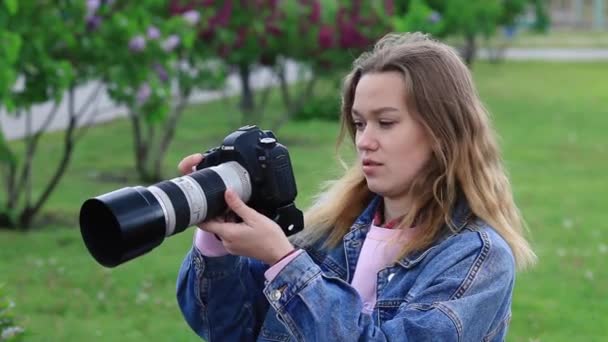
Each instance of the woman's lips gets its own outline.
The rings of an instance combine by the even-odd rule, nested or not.
[[[366,159],[365,158],[362,162],[362,169],[365,174],[372,174],[378,170],[383,164],[380,163],[372,160]]]

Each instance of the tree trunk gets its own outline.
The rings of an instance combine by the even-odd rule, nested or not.
[[[163,130],[164,134],[160,138],[158,151],[155,155],[155,159],[153,165],[152,176],[159,181],[163,179],[162,170],[162,162],[163,162],[168,149],[174,137],[177,124],[188,103],[189,98],[191,93],[190,89],[180,89],[180,93],[177,105],[172,109],[166,124]]]
[[[475,36],[476,35],[468,33],[470,34],[466,34],[465,41],[465,45],[463,53],[463,57],[466,64],[470,67],[472,66],[476,55],[476,43]]]
[[[133,145],[135,157],[135,165],[138,176],[138,180],[147,181],[150,177],[147,170],[146,165],[148,157],[148,150],[146,141],[142,132],[141,125],[141,121],[139,117],[139,113],[132,107],[128,112],[129,118],[131,119],[133,132]]]
[[[241,81],[241,98],[240,107],[242,115],[241,122],[243,124],[249,124],[255,109],[254,94],[251,87],[251,68],[249,64],[239,64],[239,77]]]
[[[68,105],[69,121],[68,126],[64,132],[64,139],[63,152],[59,164],[55,170],[54,174],[46,185],[38,199],[32,203],[31,198],[31,188],[27,188],[28,196],[25,205],[19,216],[19,225],[25,229],[29,228],[34,218],[41,209],[57,186],[65,173],[72,157],[75,144],[74,137],[77,126],[77,122],[79,115],[74,105],[75,97],[75,86],[71,86],[68,93]],[[31,175],[29,178],[28,183],[31,183]]]
[[[277,71],[277,75],[280,85],[281,96],[283,100],[284,108],[283,114],[272,125],[271,130],[274,132],[278,131],[281,127],[292,119],[296,112],[300,110],[304,104],[304,101],[313,97],[314,89],[318,78],[314,71],[311,72],[310,79],[305,80],[300,76],[297,82],[304,82],[303,88],[298,91],[298,87],[296,87],[295,94],[292,94],[287,80],[286,69],[284,63]]]

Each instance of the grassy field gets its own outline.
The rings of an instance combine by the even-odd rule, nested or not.
[[[518,201],[530,227],[533,244],[541,261],[534,269],[518,275],[509,341],[605,341],[608,337],[608,272],[602,262],[608,255],[608,225],[606,221],[608,154],[608,82],[608,64],[593,63],[579,64],[514,63],[494,65],[480,63],[475,66],[475,75],[482,97],[493,114]],[[77,228],[78,209],[86,198],[125,186],[138,184],[132,173],[130,127],[126,121],[117,121],[92,128],[77,149],[67,175],[49,202],[42,220],[46,227],[25,233],[0,232],[0,282],[16,304],[14,311],[27,331],[26,341],[198,341],[181,317],[174,298],[175,277],[182,259],[190,246],[192,229],[169,239],[151,253],[114,269],[106,269],[96,264],[86,251]],[[290,123],[278,135],[290,148],[299,188],[298,205],[305,207],[323,179],[335,175],[338,167],[332,154],[336,125],[320,122]],[[166,162],[166,177],[177,176],[176,164],[182,156],[217,144],[224,135],[237,127],[231,121],[233,111],[224,101],[190,107],[181,123]],[[35,166],[42,177],[49,174],[54,157],[60,150],[61,134],[45,136]]]

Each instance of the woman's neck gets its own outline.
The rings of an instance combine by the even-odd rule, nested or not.
[[[411,205],[411,201],[409,197],[395,198],[383,197],[384,204],[384,222],[389,222],[394,219],[398,218],[408,213],[409,209]]]

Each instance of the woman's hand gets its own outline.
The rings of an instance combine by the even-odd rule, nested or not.
[[[244,221],[240,223],[227,222],[221,217],[208,220],[198,225],[200,229],[218,235],[227,251],[232,254],[255,258],[272,265],[295,248],[289,241],[277,223],[246,205],[235,192],[228,189],[223,196],[229,208]],[[182,159],[177,167],[183,175],[193,172],[193,168],[203,160],[202,154],[193,154]]]

